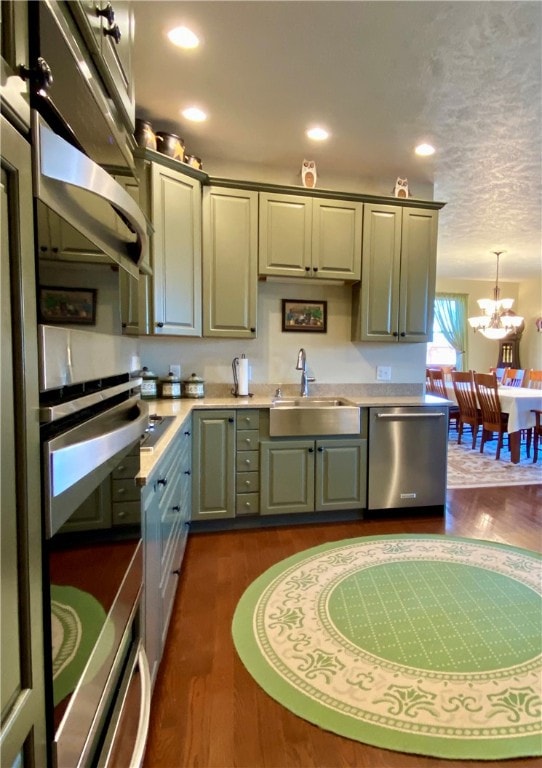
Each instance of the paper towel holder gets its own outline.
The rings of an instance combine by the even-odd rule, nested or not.
[[[235,397],[252,397],[254,393],[247,392],[247,394],[239,394],[239,357],[235,357],[232,361],[232,367],[233,379],[234,385],[230,393]],[[241,356],[242,359],[246,359],[246,355],[243,353]]]

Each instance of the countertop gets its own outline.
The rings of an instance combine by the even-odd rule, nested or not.
[[[235,397],[231,395],[215,396],[202,398],[160,399],[146,401],[149,406],[149,413],[164,416],[177,416],[175,420],[159,441],[152,452],[141,451],[141,460],[140,471],[136,479],[137,483],[142,486],[146,485],[159,461],[178,431],[190,415],[193,409],[215,409],[270,408],[273,400],[269,396],[255,395],[251,397]],[[453,403],[433,395],[388,396],[360,396],[344,395],[340,392],[336,392],[335,397],[343,396],[356,405],[367,408],[372,407],[417,406],[453,405]]]

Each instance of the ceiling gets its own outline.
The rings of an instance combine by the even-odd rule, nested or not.
[[[136,0],[135,5],[136,28],[135,80],[137,115],[150,120],[156,130],[170,130],[184,137],[188,150],[204,159],[204,169],[213,174],[211,158],[275,168],[300,169],[304,157],[316,160],[320,188],[329,178],[341,175],[384,181],[391,195],[396,177],[407,177],[415,198],[417,186],[434,185],[434,199],[446,202],[439,219],[438,276],[494,280],[495,270],[494,250],[503,250],[501,280],[523,280],[541,272],[541,247],[542,3],[535,2],[379,0],[322,1],[236,0],[181,2],[174,0]],[[201,46],[189,52],[174,47],[165,37],[167,30],[184,23],[200,36]],[[193,103],[203,107],[209,115],[207,122],[189,124],[178,112]],[[305,129],[315,123],[326,125],[332,135],[325,144],[315,144],[305,137]],[[438,151],[430,158],[417,158],[412,149],[423,140],[432,143]]]

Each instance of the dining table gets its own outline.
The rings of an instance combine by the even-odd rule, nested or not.
[[[521,430],[534,428],[536,421],[535,414],[532,409],[542,410],[542,391],[522,387],[504,386],[499,386],[498,391],[502,412],[508,414],[508,431],[510,447],[511,462],[517,464],[520,460],[520,444]]]

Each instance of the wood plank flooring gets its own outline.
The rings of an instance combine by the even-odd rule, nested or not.
[[[501,542],[542,552],[541,514],[542,486],[449,490],[445,515],[402,513],[355,522],[301,525],[266,529],[191,534],[189,538],[166,647],[155,689],[152,707],[152,720],[144,768],[383,768],[488,768],[495,766],[510,768],[533,768],[542,764],[538,759],[516,759],[505,762],[449,761],[378,749],[329,733],[293,715],[261,690],[238,659],[231,637],[231,621],[237,603],[245,588],[267,568],[287,556],[320,543],[359,536],[399,533],[439,533]]]

